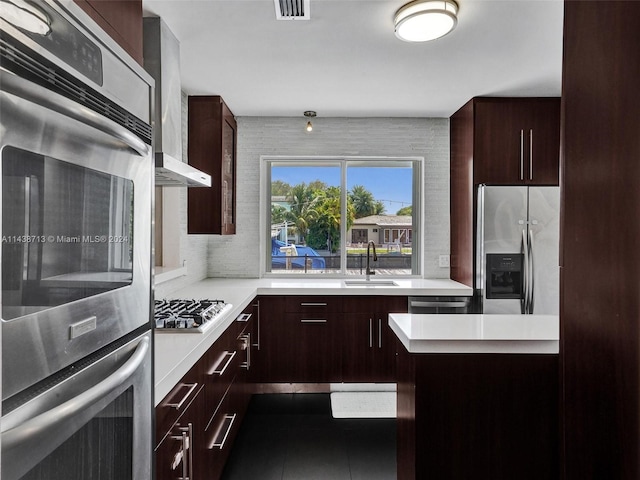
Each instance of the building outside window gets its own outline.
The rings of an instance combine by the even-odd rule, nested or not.
[[[367,244],[374,243],[379,260],[373,264],[377,274],[399,276],[420,275],[420,221],[422,158],[305,157],[262,157],[264,172],[267,209],[263,212],[268,230],[265,271],[269,274],[323,274],[336,276],[365,274]],[[418,241],[412,242],[415,235]]]

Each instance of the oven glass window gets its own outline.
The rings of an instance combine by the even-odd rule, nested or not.
[[[133,443],[134,427],[133,423],[134,399],[134,387],[132,386],[94,417],[78,431],[27,473],[19,480],[58,480],[81,479],[108,480],[131,480],[133,475]]]
[[[2,153],[2,317],[6,320],[32,313],[126,286],[132,283],[133,271],[133,209],[134,187],[131,180],[11,147],[5,147]]]

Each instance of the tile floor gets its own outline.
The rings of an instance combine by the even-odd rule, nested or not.
[[[396,419],[333,419],[331,413],[330,394],[263,394],[253,396],[249,409],[226,465],[222,480],[392,480],[396,478]]]

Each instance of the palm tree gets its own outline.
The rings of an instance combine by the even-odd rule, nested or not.
[[[376,202],[371,192],[361,185],[354,185],[349,193],[349,198],[353,206],[355,213],[355,218],[360,218],[376,214],[378,208],[382,205],[381,202]],[[384,206],[381,207],[384,211]]]
[[[318,214],[316,208],[319,198],[314,190],[308,186],[304,182],[292,187],[287,197],[291,207],[289,211],[285,214],[286,219],[294,223],[296,230],[300,237],[299,242],[304,244],[305,238],[309,229],[310,223],[317,218]]]

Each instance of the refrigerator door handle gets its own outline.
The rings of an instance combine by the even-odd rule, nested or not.
[[[524,180],[524,131],[522,128],[520,131],[520,180]]]
[[[528,281],[529,285],[529,306],[528,313],[533,315],[534,311],[534,292],[535,284],[534,277],[535,265],[534,256],[533,249],[534,251],[533,238],[533,231],[529,229],[529,262],[530,266],[529,271],[529,277]]]
[[[521,313],[525,315],[528,311],[529,299],[529,250],[527,237],[527,233],[526,229],[522,229],[522,241],[521,248],[523,255],[523,291],[521,294]]]

